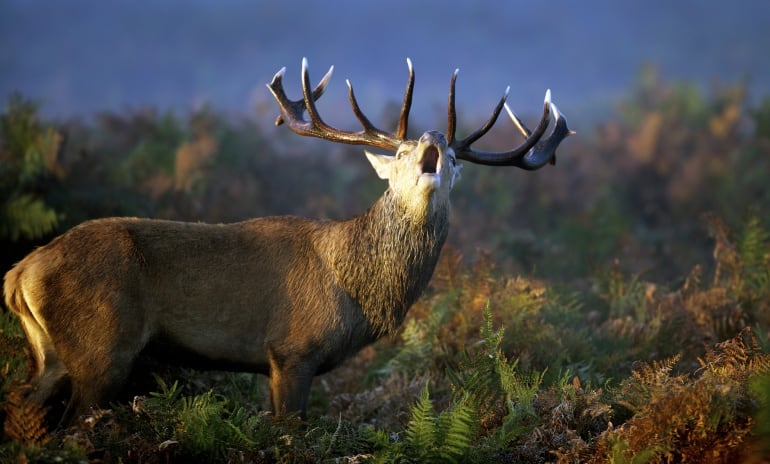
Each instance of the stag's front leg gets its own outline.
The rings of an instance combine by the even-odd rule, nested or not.
[[[315,369],[307,363],[297,359],[282,359],[271,354],[270,359],[270,377],[269,384],[270,388],[272,412],[276,415],[283,415],[297,413],[304,420],[307,415],[307,403],[310,389]]]

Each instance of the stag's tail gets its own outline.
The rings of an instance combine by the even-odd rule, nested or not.
[[[32,348],[34,360],[37,364],[37,370],[41,368],[40,364],[42,360],[35,345],[33,333],[37,331],[30,332],[30,328],[38,328],[37,333],[45,333],[44,329],[37,321],[26,300],[23,289],[23,276],[25,267],[22,262],[17,264],[5,274],[3,290],[4,290],[5,306],[11,311],[16,314],[19,318]]]
[[[8,309],[20,316],[23,314],[30,314],[29,309],[25,303],[21,289],[20,280],[21,282],[21,266],[18,264],[5,274],[4,283],[4,290],[5,304]]]
[[[36,371],[40,376],[48,363],[52,360],[46,358],[55,357],[50,337],[43,321],[35,314],[34,303],[30,302],[25,291],[25,281],[28,277],[28,269],[23,260],[6,273],[4,280],[4,294],[6,307],[18,316],[32,350]]]

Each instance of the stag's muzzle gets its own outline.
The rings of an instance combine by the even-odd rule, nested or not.
[[[435,183],[440,183],[440,175],[442,167],[442,158],[447,148],[447,143],[445,137],[442,133],[435,131],[428,131],[421,136],[418,142],[418,151],[420,154],[420,160],[418,164],[418,170],[420,177],[435,178]]]

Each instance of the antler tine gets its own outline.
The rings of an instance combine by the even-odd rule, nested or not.
[[[464,139],[456,141],[456,112],[455,97],[456,79],[460,69],[456,69],[452,76],[450,83],[450,89],[448,105],[448,127],[447,129],[448,143],[456,147],[455,151],[462,148],[468,149],[470,145],[487,133],[494,125],[504,105],[510,90],[510,86],[506,88],[505,92],[496,106],[491,115],[484,125]]]
[[[411,108],[414,83],[414,72],[411,60],[408,58],[406,59],[409,72],[409,77],[400,114],[399,123],[396,135],[399,139],[404,140],[407,135],[409,113]]]
[[[407,63],[409,70],[409,77],[400,114],[399,123],[396,135],[396,139],[405,140],[408,126],[408,119],[412,101],[412,96],[414,84],[414,73],[411,60],[407,57]],[[362,112],[357,102],[351,82],[346,80],[349,91],[349,99],[354,113],[364,128],[365,132],[369,132],[381,138],[385,139],[392,136],[376,128]]]
[[[470,145],[486,134],[494,125],[507,99],[510,89],[510,85],[506,89],[504,94],[499,101],[492,113],[490,117],[483,126],[478,129],[463,140],[457,142],[459,146],[471,147]]]
[[[308,68],[308,63],[307,59],[303,57],[302,62],[302,88],[305,108],[311,121],[317,128],[326,132],[331,132],[333,129],[324,122],[318,113],[312,93],[310,90],[310,80]]]
[[[566,118],[559,111],[556,105],[552,103],[550,105],[554,115],[555,123],[554,129],[548,137],[539,141],[530,151],[520,158],[513,161],[510,165],[514,166],[527,170],[536,170],[548,164],[555,164],[556,159],[555,154],[556,149],[563,139],[576,133],[568,129]],[[512,112],[508,112],[515,126],[521,124]],[[527,130],[523,123],[521,129]]]
[[[519,131],[525,139],[531,135],[531,132],[521,119],[511,110],[507,103],[504,106],[504,107],[510,118],[514,124],[514,125]]]
[[[311,93],[307,59],[303,57],[302,64],[302,84],[303,98],[295,101],[288,99],[283,88],[282,79],[285,72],[285,67],[278,71],[271,82],[267,86],[278,103],[281,114],[276,120],[276,126],[285,122],[292,131],[300,135],[310,136],[337,142],[351,144],[373,146],[392,150],[398,147],[402,140],[396,135],[384,132],[373,126],[359,108],[351,86],[348,81],[350,99],[353,110],[363,127],[363,131],[353,132],[334,128],[325,123],[318,112],[315,102],[323,93],[332,73],[333,66],[327,73],[315,89]],[[310,121],[305,121],[302,114],[307,111]]]
[[[386,144],[391,142],[393,136],[376,128],[365,115],[360,108],[354,93],[353,87],[350,81],[346,79],[346,83],[348,87],[349,99],[352,108],[355,115],[363,127],[364,129],[364,134],[368,134]],[[382,145],[388,149],[389,145]]]
[[[450,89],[448,101],[448,119],[447,136],[449,145],[453,144],[456,136],[456,118],[455,95],[455,90],[456,80],[459,73],[459,68],[454,70],[454,72],[451,78],[450,85]]]
[[[455,141],[452,145],[458,159],[462,159],[479,164],[495,166],[503,166],[532,167],[520,160],[532,150],[544,134],[549,124],[552,105],[549,90],[545,96],[543,113],[538,125],[532,133],[516,117],[512,118],[514,123],[522,134],[527,134],[526,139],[520,146],[505,152],[485,152],[472,149],[470,145],[486,133],[493,125],[500,111],[505,104],[505,97],[499,102],[492,116],[483,127],[461,141]]]
[[[270,84],[265,84],[279,104],[280,108],[294,109],[293,108],[292,102],[288,99],[283,90],[282,81],[283,75],[285,74],[286,68],[282,67],[274,76]],[[282,113],[276,118],[275,123],[276,127],[284,123],[283,110]]]
[[[333,64],[315,88],[312,93],[314,101],[319,99],[322,96],[334,70]],[[275,76],[272,84],[267,86],[272,90],[271,85],[275,85],[276,78],[278,81],[278,85],[282,87],[281,81],[286,68],[284,67]],[[279,126],[284,123],[283,116],[280,115],[276,118],[275,125]],[[300,110],[304,110],[304,99],[296,102],[300,107]]]

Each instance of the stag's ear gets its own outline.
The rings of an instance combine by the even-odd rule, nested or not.
[[[365,153],[369,161],[381,179],[389,179],[391,176],[391,172],[393,164],[395,157],[392,156],[376,154],[365,150]]]

